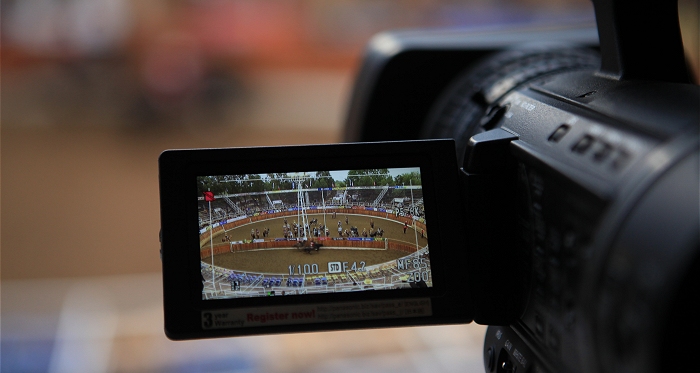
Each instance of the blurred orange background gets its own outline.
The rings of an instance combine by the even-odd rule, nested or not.
[[[344,114],[365,43],[377,32],[400,28],[504,28],[556,24],[593,24],[593,10],[589,0],[468,1],[312,0],[7,0],[2,2],[1,149],[1,345],[0,366],[3,372],[65,371],[166,372],[179,371],[292,372],[311,371],[482,372],[481,351],[484,328],[476,325],[268,336],[209,341],[170,342],[163,336],[158,232],[159,224],[157,157],[164,149],[181,148],[326,143],[341,141]],[[698,77],[698,1],[681,0],[679,13],[688,56]]]

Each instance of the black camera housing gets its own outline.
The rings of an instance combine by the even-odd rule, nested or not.
[[[486,372],[646,372],[679,371],[687,361],[686,354],[697,347],[698,321],[687,295],[698,294],[700,258],[699,138],[700,114],[700,88],[690,82],[679,31],[676,2],[648,2],[643,9],[628,1],[594,1],[600,41],[599,48],[586,29],[561,34],[537,32],[514,35],[458,35],[443,33],[396,32],[381,35],[370,44],[348,115],[347,141],[380,141],[417,138],[455,138],[461,168],[462,194],[468,212],[467,243],[476,261],[481,261],[480,272],[473,272],[472,283],[493,282],[497,291],[473,291],[475,322],[489,324],[484,346],[484,365]],[[391,127],[390,117],[400,117],[410,130],[398,134]],[[484,41],[496,41],[500,48],[487,45]]]

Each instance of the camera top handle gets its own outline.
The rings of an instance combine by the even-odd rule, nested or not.
[[[641,3],[633,0],[593,0],[602,57],[600,74],[620,80],[649,80],[674,83],[690,83],[690,78],[685,60],[678,16],[678,1],[656,0]],[[663,56],[663,58],[654,58],[654,56]]]

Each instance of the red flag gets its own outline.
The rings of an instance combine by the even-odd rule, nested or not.
[[[206,191],[202,193],[204,194],[205,201],[210,202],[215,200],[214,193],[210,191]]]

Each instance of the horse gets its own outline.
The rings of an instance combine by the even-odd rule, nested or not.
[[[318,252],[323,245],[319,243],[312,241],[299,241],[293,246],[295,247],[299,250],[305,252],[303,253],[311,254],[314,252]]]
[[[377,228],[377,230],[370,233],[370,237],[383,237],[383,230],[381,228]]]

